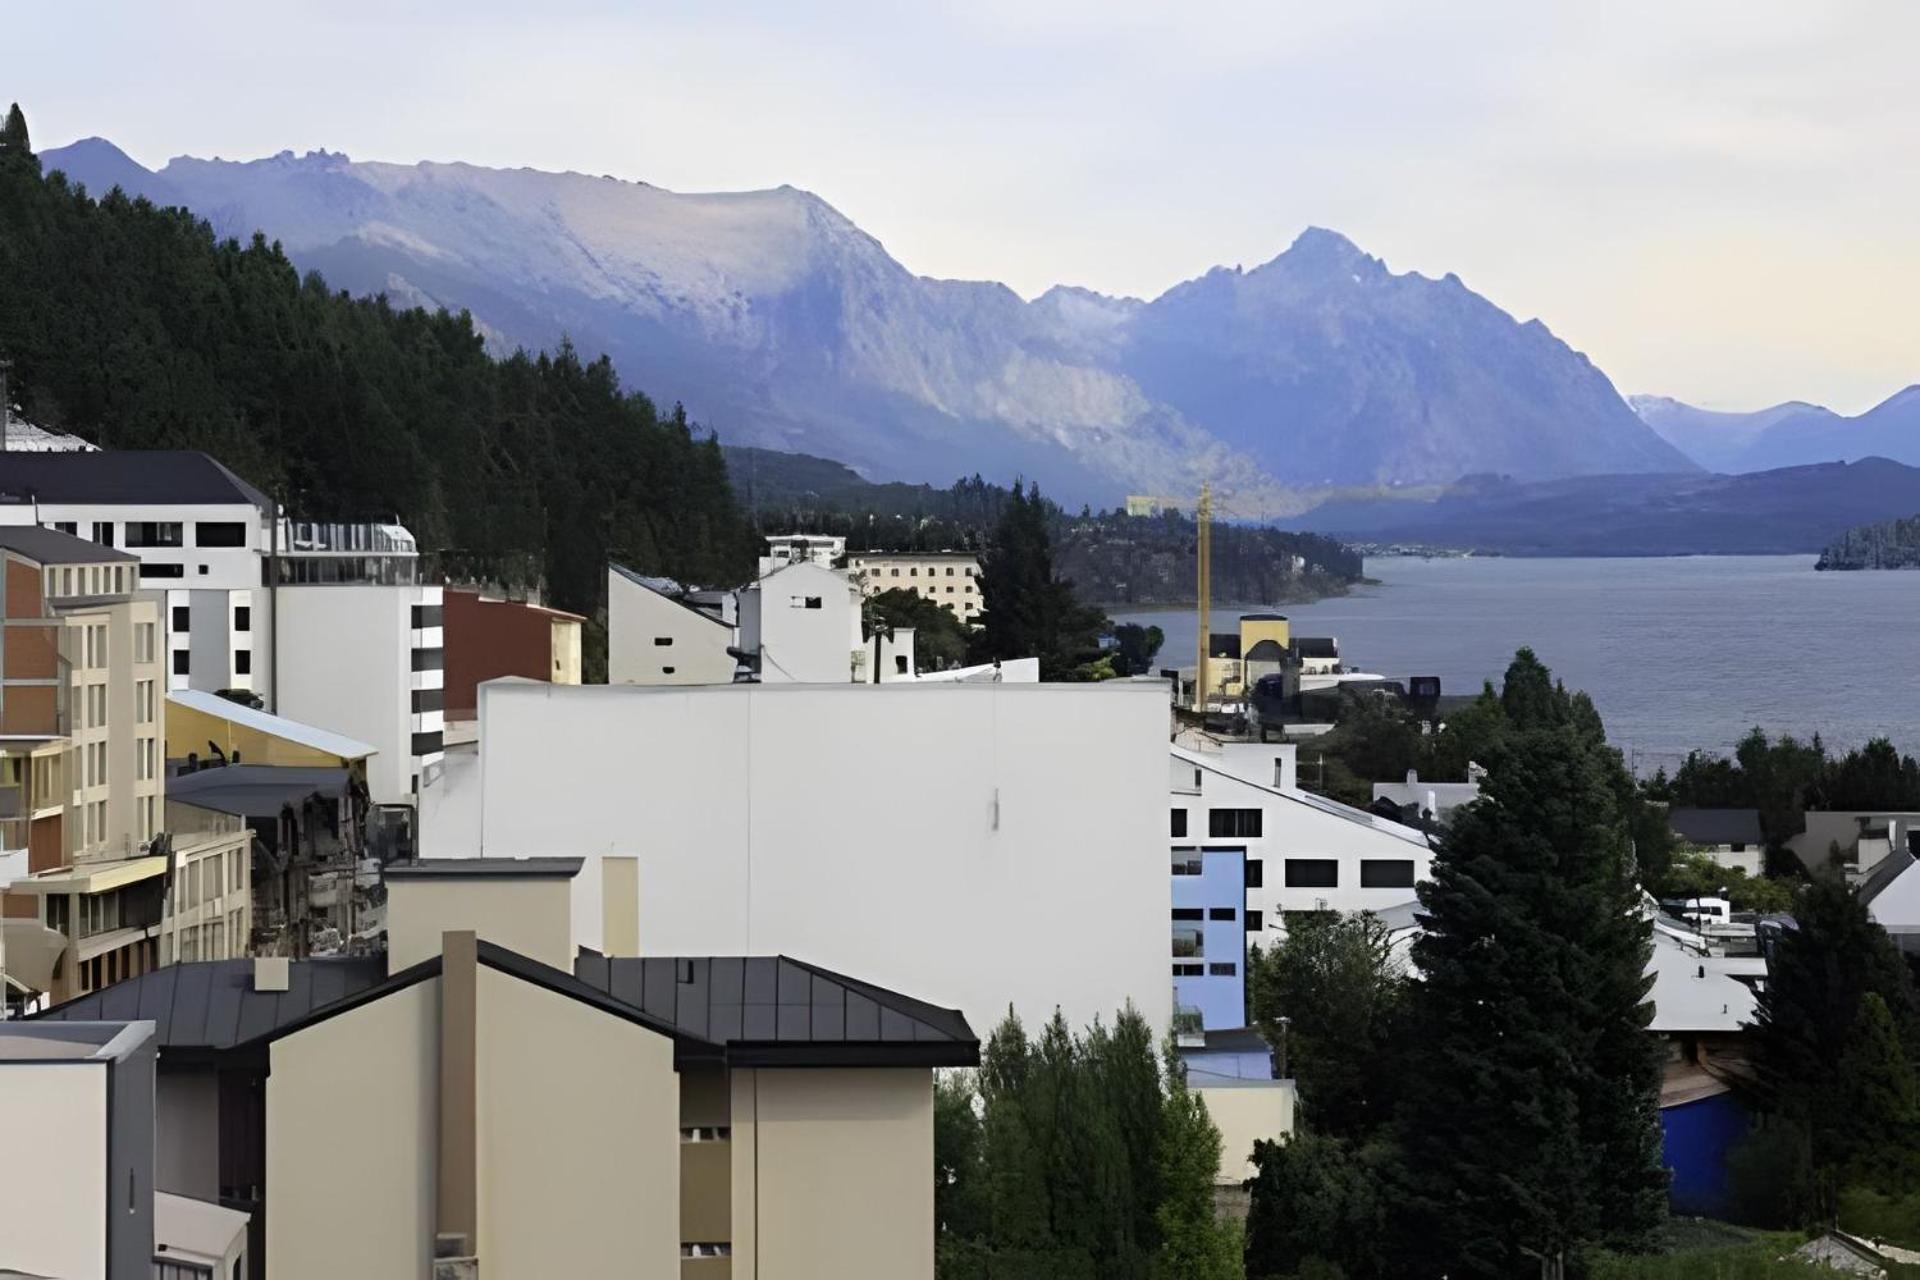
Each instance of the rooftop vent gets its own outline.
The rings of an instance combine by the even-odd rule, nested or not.
[[[257,992],[286,992],[289,988],[289,960],[284,957],[257,957],[254,961],[253,989]]]

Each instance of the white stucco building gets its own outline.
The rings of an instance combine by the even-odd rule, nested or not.
[[[616,563],[608,567],[608,683],[674,685],[731,683],[738,662],[729,650],[736,645],[736,628],[720,611],[701,608],[675,591],[667,580],[647,577]]]
[[[760,682],[768,684],[788,682],[807,683],[866,682],[866,647],[863,642],[860,589],[843,572],[803,559],[773,570],[739,592],[740,648],[758,656]]]
[[[570,687],[498,682],[481,685],[480,850],[485,856],[574,855],[585,857],[575,918],[602,920],[600,857],[624,853],[638,856],[642,954],[779,953],[884,983],[963,1010],[984,1036],[1014,1005],[1031,1027],[1059,1008],[1076,1027],[1132,1001],[1158,1027],[1170,1021],[1171,987],[1165,952],[1169,895],[1163,829],[1167,691],[1160,681],[1084,685],[987,683]]]

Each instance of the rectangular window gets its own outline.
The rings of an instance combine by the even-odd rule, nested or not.
[[[154,680],[140,680],[135,684],[136,718],[138,723],[153,723],[155,714],[154,695]]]
[[[172,672],[176,675],[190,675],[190,652],[183,648],[172,652]]]
[[[251,629],[251,611],[249,606],[235,606],[233,617],[233,629],[240,633],[249,633]]]
[[[1233,922],[1238,914],[1233,907],[1213,907],[1208,910],[1208,919],[1215,921]]]
[[[411,691],[411,709],[414,714],[444,710],[444,689],[422,689]]]
[[[195,545],[201,547],[243,547],[246,543],[246,526],[244,522],[215,522],[201,521],[195,523]]]
[[[444,650],[437,648],[431,649],[415,649],[411,651],[411,665],[413,671],[440,670],[444,669]]]
[[[251,651],[246,649],[235,650],[234,659],[234,670],[236,675],[246,675],[251,674]]]
[[[136,624],[134,629],[135,645],[134,662],[139,663],[150,663],[154,661],[156,645],[156,624],[143,622]]]
[[[1173,876],[1199,876],[1202,872],[1202,862],[1200,856],[1196,854],[1182,855],[1176,854],[1172,861],[1171,872]]]
[[[1334,859],[1288,858],[1285,862],[1285,885],[1290,888],[1334,888],[1338,886],[1338,861]]]
[[[179,522],[127,522],[125,526],[125,545],[129,547],[181,547],[183,543],[183,524]]]
[[[1224,977],[1233,977],[1237,975],[1237,965],[1233,963],[1217,963],[1209,963],[1208,970],[1209,976]]]
[[[1209,813],[1209,833],[1211,837],[1248,838],[1259,838],[1262,834],[1263,811],[1259,809],[1211,809]]]
[[[428,733],[414,733],[411,737],[411,754],[417,757],[443,752],[443,732],[437,731]]]
[[[1260,932],[1264,930],[1263,913],[1259,910],[1247,910],[1244,914],[1245,931],[1250,932]]]
[[[110,547],[114,545],[113,526],[112,522],[94,522],[92,528],[92,540],[99,545]]]
[[[1263,864],[1261,860],[1255,859],[1248,859],[1245,864],[1245,887],[1252,888],[1263,887]]]
[[[184,566],[177,564],[159,564],[143,562],[139,567],[139,574],[142,579],[175,579],[184,577]]]
[[[137,781],[149,781],[153,779],[155,766],[155,739],[150,737],[142,737],[137,740]]]
[[[1415,862],[1410,859],[1363,859],[1360,868],[1360,880],[1362,888],[1412,888],[1415,882]]]
[[[1201,964],[1187,963],[1177,963],[1172,965],[1172,975],[1176,977],[1193,977],[1204,976],[1205,966]]]
[[[70,535],[76,535],[76,522],[72,521],[56,521],[53,526],[56,531]]]
[[[1171,913],[1171,919],[1178,921],[1199,921],[1203,919],[1203,911],[1198,908],[1172,908]]]
[[[171,631],[184,633],[190,630],[190,607],[183,605],[177,605],[170,608]]]
[[[411,626],[416,630],[439,627],[443,626],[444,608],[440,605],[412,605],[411,610]]]
[[[653,641],[654,647],[662,647],[671,646],[674,642],[672,636],[664,637],[656,636]]]
[[[74,595],[73,580],[73,571],[70,567],[61,569],[62,580],[61,595],[68,596]]]

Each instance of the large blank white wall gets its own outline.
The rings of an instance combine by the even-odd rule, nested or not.
[[[348,736],[379,748],[367,765],[370,792],[377,803],[405,803],[411,796],[411,593],[389,586],[328,585],[281,589],[277,606],[280,666],[276,710],[283,716]]]
[[[964,1011],[983,1037],[1012,1003],[1031,1024],[1059,1007],[1077,1025],[1132,1001],[1160,1027],[1171,1017],[1166,832],[1166,698],[1157,683],[1100,685],[743,685],[686,689],[488,684],[482,692],[482,841],[487,856],[576,855],[589,859],[576,883],[576,929],[582,944],[598,945],[600,855],[633,854],[640,858],[641,948],[645,954],[786,954]]]

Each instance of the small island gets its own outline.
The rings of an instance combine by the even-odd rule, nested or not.
[[[1920,515],[1862,525],[1848,530],[1822,550],[1815,567],[1819,570],[1843,570],[1920,569]]]

